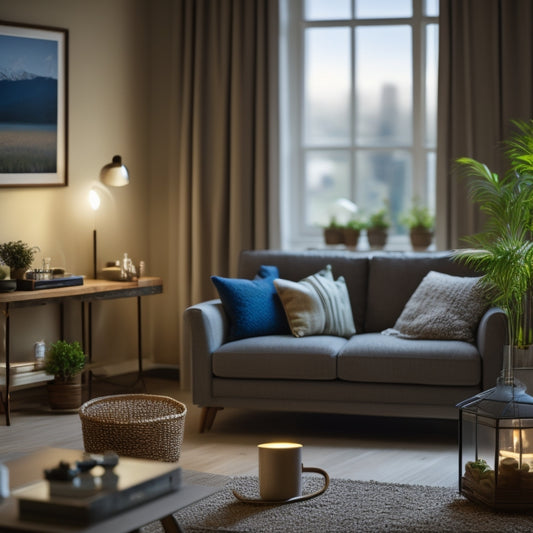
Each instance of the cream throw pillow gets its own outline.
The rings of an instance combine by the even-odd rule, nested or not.
[[[419,339],[460,340],[474,343],[476,329],[483,314],[489,306],[484,290],[479,282],[480,278],[453,276],[431,270],[423,279],[406,304],[400,316],[392,329],[384,330],[383,334],[394,335],[404,338]]]
[[[356,333],[349,297],[345,281],[341,275],[335,282],[331,270],[331,265],[327,265],[324,269],[317,273],[297,282],[281,279],[275,279],[274,284],[283,306],[293,335],[299,337],[314,335],[334,335],[348,338]]]

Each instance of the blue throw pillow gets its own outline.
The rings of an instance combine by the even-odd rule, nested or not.
[[[230,319],[230,340],[234,340],[256,336],[279,334],[286,334],[290,331],[284,310],[274,285],[272,281],[280,276],[276,266],[261,266],[254,280],[226,278],[212,275],[211,279],[217,290],[223,305]]]

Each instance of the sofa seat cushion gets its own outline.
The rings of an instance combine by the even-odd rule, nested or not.
[[[300,338],[296,338],[290,335],[273,335],[235,341],[224,344],[212,354],[212,368],[214,376],[228,378],[287,379],[316,380],[335,380],[337,375],[337,364],[336,357],[338,353],[347,342],[345,338],[330,336],[312,336]]]
[[[343,380],[359,382],[456,386],[476,386],[481,382],[481,364],[479,352],[475,346],[467,342],[452,340],[414,340],[382,335],[378,333],[367,333],[351,337],[338,355],[338,377]]]

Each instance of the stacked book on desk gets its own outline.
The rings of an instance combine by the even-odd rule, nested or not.
[[[33,290],[57,288],[72,286],[83,285],[83,276],[73,276],[54,277],[47,279],[17,279],[17,290]]]

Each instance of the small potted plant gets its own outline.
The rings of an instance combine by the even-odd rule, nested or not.
[[[348,221],[344,228],[344,242],[347,247],[351,247],[356,248],[359,240],[361,230],[365,228],[365,223],[358,218],[353,218]]]
[[[330,222],[328,226],[324,228],[324,237],[326,245],[335,245],[344,243],[344,233],[343,228],[337,221],[335,216],[331,216]]]
[[[429,208],[423,205],[416,199],[415,199],[411,208],[401,217],[401,221],[409,230],[411,244],[414,250],[426,250],[431,244],[433,237],[433,232],[435,219]]]
[[[77,341],[70,343],[64,340],[59,340],[51,345],[46,355],[44,369],[46,373],[54,376],[53,382],[47,384],[50,406],[54,409],[75,409],[81,406],[81,373],[85,366],[86,362],[86,356],[81,346]]]
[[[390,226],[390,222],[387,208],[384,207],[370,215],[367,225],[367,236],[369,244],[372,249],[383,249],[386,243],[388,235],[388,230]]]
[[[0,244],[0,258],[10,269],[10,276],[14,279],[23,279],[26,272],[31,266],[34,258],[35,252],[40,249],[37,247],[32,247],[20,240],[18,241],[10,241],[6,243]]]

